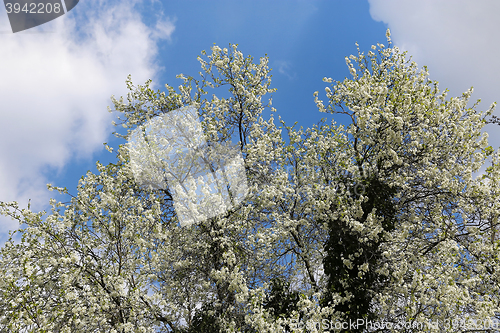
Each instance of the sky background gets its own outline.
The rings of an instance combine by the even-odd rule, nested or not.
[[[126,141],[114,138],[113,116],[106,109],[112,105],[110,96],[127,96],[126,79],[130,73],[135,86],[152,78],[154,89],[164,89],[164,83],[176,87],[182,83],[175,76],[180,73],[196,77],[201,69],[196,57],[215,44],[225,48],[233,42],[243,54],[258,58],[267,54],[273,71],[272,87],[279,89],[273,96],[273,105],[287,123],[310,127],[324,117],[315,106],[313,93],[318,90],[324,96],[323,76],[342,81],[349,74],[344,57],[356,52],[355,41],[364,52],[378,42],[386,44],[385,30],[391,28],[393,44],[410,53],[419,66],[427,65],[432,79],[440,82],[440,89],[450,89],[449,96],[457,96],[474,85],[473,100],[482,98],[478,110],[486,110],[493,101],[500,101],[500,63],[497,59],[500,49],[500,0],[422,0],[416,1],[394,0],[360,0],[204,1],[185,0],[181,1],[83,0],[68,14],[35,28],[13,35],[4,6],[0,11],[0,201],[16,201],[25,209],[30,198],[33,211],[50,210],[49,198],[69,202],[68,197],[47,190],[46,183],[66,188],[76,196],[78,180],[89,170],[96,172],[95,164],[98,160],[104,164],[115,161],[115,154],[104,149],[103,141],[116,148]],[[18,223],[0,215],[0,245],[8,238],[8,231],[18,228]],[[490,124],[484,128],[489,134],[491,144],[496,150],[500,144],[500,126]],[[340,124],[344,119],[333,116]]]

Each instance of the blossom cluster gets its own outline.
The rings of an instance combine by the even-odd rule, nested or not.
[[[36,213],[17,204],[0,202],[0,212],[19,221],[20,227],[0,250],[0,332],[279,332],[310,322],[345,323],[359,318],[387,324],[384,329],[395,332],[395,323],[458,320],[466,315],[477,321],[500,317],[500,238],[498,234],[500,151],[494,151],[482,130],[495,105],[483,113],[468,105],[472,89],[457,98],[447,98],[447,91],[440,91],[437,82],[431,81],[425,66],[422,70],[392,43],[388,32],[388,46],[379,44],[367,52],[345,58],[352,77],[339,82],[326,77],[325,102],[314,92],[314,100],[319,111],[349,115],[351,122],[347,127],[324,121],[306,130],[287,126],[272,106],[269,59],[245,57],[235,44],[225,48],[214,45],[210,52],[202,51],[200,79],[179,74],[182,84],[176,89],[166,84],[166,91],[153,91],[150,81],[135,87],[130,76],[127,80],[128,97],[111,99],[127,134],[114,134],[132,142],[134,133],[153,119],[190,105],[196,112],[208,147],[216,147],[214,152],[236,146],[246,177],[245,196],[222,214],[207,214],[196,223],[185,224],[174,199],[180,190],[169,180],[159,186],[144,186],[142,179],[157,179],[158,165],[165,142],[149,145],[150,168],[141,168],[135,158],[143,153],[124,144],[115,150],[117,162],[104,165],[97,163],[97,171],[82,176],[74,197],[65,188],[48,187],[72,197],[68,203],[52,201],[53,211]],[[425,327],[429,332],[464,331],[464,327]],[[194,203],[202,189],[182,192]],[[491,164],[480,178],[472,175],[487,163]],[[403,327],[408,332],[421,332],[421,327]],[[267,107],[272,115],[264,120],[263,112]]]

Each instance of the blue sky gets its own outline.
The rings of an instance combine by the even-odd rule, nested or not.
[[[472,85],[476,88],[472,99],[483,98],[479,109],[484,110],[494,101],[499,101],[500,63],[496,60],[500,50],[500,24],[496,16],[500,11],[500,2],[494,0],[454,1],[357,0],[215,1],[185,1],[83,0],[68,14],[34,29],[12,35],[4,6],[0,10],[0,136],[0,201],[16,200],[25,208],[29,198],[33,210],[49,210],[48,201],[51,196],[63,201],[67,199],[45,189],[47,183],[67,188],[75,196],[78,180],[89,170],[94,171],[97,159],[105,164],[114,161],[115,155],[104,150],[103,141],[115,147],[124,142],[113,137],[112,116],[106,110],[111,104],[110,96],[123,96],[127,93],[125,79],[131,73],[134,84],[142,84],[151,77],[156,88],[163,89],[165,83],[176,87],[182,82],[174,77],[180,73],[196,77],[201,67],[196,59],[202,50],[209,50],[214,43],[222,47],[235,42],[243,53],[258,58],[267,54],[273,71],[273,84],[278,90],[273,96],[273,105],[287,123],[310,127],[326,115],[317,111],[313,97],[315,91],[325,92],[322,78],[326,76],[341,80],[348,75],[344,57],[356,52],[355,41],[365,51],[378,42],[385,43],[385,30],[390,27],[394,44],[409,52],[420,66],[427,65],[433,80],[439,80],[441,89],[450,88],[450,96],[459,95]],[[17,228],[17,223],[0,216],[0,243],[4,242],[8,231]],[[486,128],[490,135],[490,144],[497,149],[500,142],[500,128],[491,125]],[[334,118],[341,123],[343,118]]]

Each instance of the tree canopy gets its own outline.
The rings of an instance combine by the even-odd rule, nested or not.
[[[488,145],[487,134],[481,132],[496,105],[481,113],[475,104],[468,106],[472,88],[459,97],[447,98],[447,90],[441,92],[425,67],[421,69],[393,44],[387,31],[388,46],[379,43],[368,52],[345,57],[352,76],[341,81],[325,78],[325,102],[317,91],[313,96],[318,112],[349,115],[351,123],[346,126],[324,120],[308,129],[285,125],[272,106],[271,76],[267,56],[255,61],[230,44],[229,48],[211,47],[211,54],[202,50],[200,79],[179,74],[182,83],[177,90],[166,84],[166,91],[152,90],[150,81],[136,87],[128,76],[128,97],[111,98],[121,126],[127,129],[127,134],[113,133],[125,140],[150,120],[187,106],[196,109],[208,147],[236,145],[241,152],[248,190],[245,198],[221,214],[183,226],[175,207],[173,187],[146,187],[135,178],[130,145],[122,144],[116,152],[116,163],[97,164],[98,173],[88,172],[79,182],[77,195],[72,195],[64,188],[47,186],[72,197],[68,204],[51,200],[52,212],[47,214],[20,208],[17,203],[0,202],[0,212],[19,221],[20,227],[0,250],[0,332],[220,332],[389,331],[400,332],[485,330],[500,325],[500,241],[498,235],[500,152]],[[267,107],[272,112],[266,120],[262,113]],[[479,178],[473,174],[490,164]]]

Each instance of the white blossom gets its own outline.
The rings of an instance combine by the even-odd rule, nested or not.
[[[78,184],[78,193],[62,203],[51,200],[52,213],[20,209],[17,203],[0,202],[0,212],[20,222],[20,228],[0,250],[0,332],[165,332],[195,329],[195,318],[217,326],[221,332],[251,331],[282,332],[296,320],[305,323],[346,320],[351,314],[342,307],[353,305],[358,297],[369,297],[371,314],[376,320],[393,323],[497,318],[500,314],[498,211],[499,207],[500,151],[493,151],[481,130],[494,105],[484,113],[467,106],[472,90],[452,100],[429,79],[427,69],[421,70],[393,45],[387,31],[388,47],[378,43],[367,55],[361,52],[345,59],[352,76],[341,81],[326,78],[325,100],[321,100],[318,91],[313,94],[317,111],[346,114],[352,121],[348,127],[324,121],[308,129],[287,126],[271,106],[270,70],[267,57],[256,63],[233,46],[222,49],[216,45],[199,57],[202,79],[179,75],[182,83],[178,91],[167,84],[165,92],[151,90],[151,81],[136,87],[129,76],[126,82],[130,92],[126,99],[111,98],[121,118],[117,125],[128,129],[127,135],[115,134],[128,141],[142,127],[154,120],[189,105],[198,111],[200,128],[190,127],[214,147],[212,159],[224,152],[242,152],[227,159],[225,172],[183,172],[181,181],[174,181],[175,164],[165,171],[163,154],[174,154],[179,146],[166,151],[167,133],[145,146],[122,145],[114,150],[116,161],[86,174]],[[277,295],[287,295],[291,307],[282,312],[271,300]],[[226,176],[230,188],[214,192],[212,185]],[[244,190],[231,193],[230,189],[244,183],[238,165],[242,165],[247,179]],[[488,167],[481,178],[471,176],[487,163]],[[186,223],[183,214],[198,219],[197,223]],[[140,183],[147,178],[157,185],[148,187]],[[171,179],[162,183],[163,172],[170,172]],[[362,296],[356,294],[355,281],[360,282]],[[269,108],[273,116],[264,120],[264,109]],[[187,201],[172,200],[180,192]],[[63,193],[70,195],[66,189],[47,186]],[[223,210],[217,210],[231,196]]]

